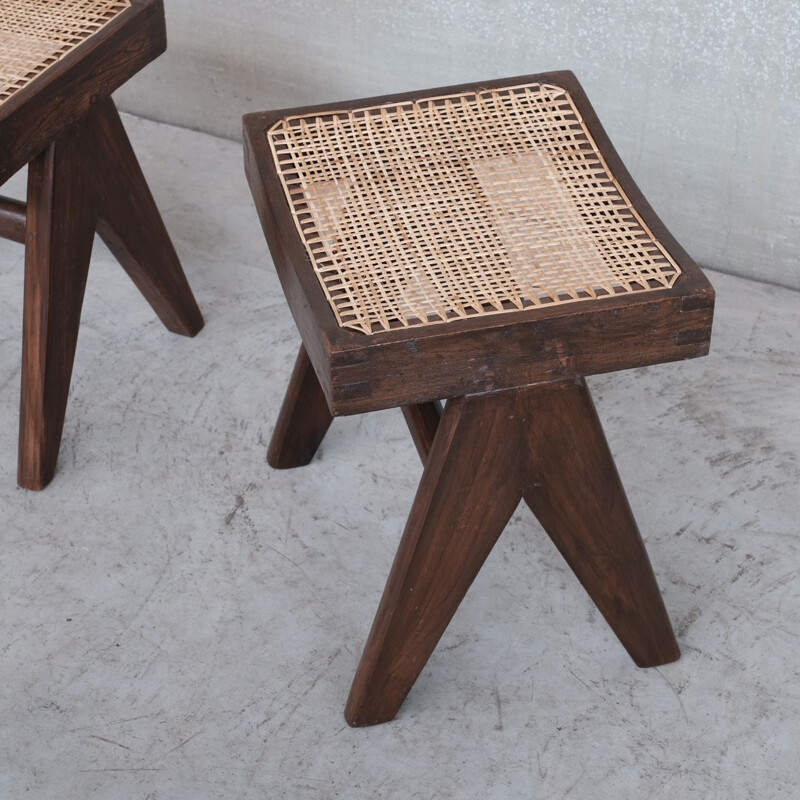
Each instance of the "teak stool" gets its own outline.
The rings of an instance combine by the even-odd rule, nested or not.
[[[533,511],[637,665],[645,667],[675,661],[680,653],[654,576],[584,379],[586,375],[705,355],[709,347],[714,298],[711,285],[654,214],[617,156],[576,78],[567,71],[344,103],[247,115],[245,119],[246,168],[268,243],[303,342],[269,449],[269,463],[276,468],[300,467],[312,458],[334,416],[401,406],[425,469],[344,714],[352,726],[392,720],[522,497]],[[441,420],[438,400],[448,399]]]
[[[27,204],[0,197],[0,235],[25,244],[25,274],[21,406],[18,481],[23,488],[40,489],[52,480],[59,450],[93,237],[98,232],[169,330],[192,337],[203,327],[203,320],[110,95],[115,90],[167,48],[162,0],[2,0],[0,7],[0,184],[29,163]]]

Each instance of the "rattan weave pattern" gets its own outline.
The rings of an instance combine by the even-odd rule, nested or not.
[[[130,0],[1,0],[0,5],[0,105],[34,80],[76,47],[96,33],[120,13],[130,7]]]
[[[587,300],[618,293],[644,291],[672,286],[681,270],[643,222],[608,169],[567,91],[551,84],[528,84],[371,107],[285,117],[266,133],[291,211],[316,273],[340,325],[370,334],[395,328],[435,324],[471,316],[505,313],[541,305]]]

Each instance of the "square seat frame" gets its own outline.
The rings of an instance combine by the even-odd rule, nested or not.
[[[707,355],[709,349],[715,292],[704,274],[673,238],[642,195],[611,144],[575,75],[562,71],[323,105],[250,114],[244,118],[245,168],[271,254],[302,340],[302,344],[270,445],[268,462],[278,469],[309,463],[335,416],[401,407],[424,465],[423,476],[348,699],[345,716],[350,725],[375,724],[393,719],[518,503],[524,498],[637,665],[656,666],[679,658],[679,649],[655,578],[585,381],[585,376]],[[275,125],[288,118],[326,115],[468,92],[482,92],[538,82],[566,89],[608,168],[641,219],[681,271],[671,287],[620,294],[366,334],[340,325],[316,273],[281,182],[281,170],[266,135]]]

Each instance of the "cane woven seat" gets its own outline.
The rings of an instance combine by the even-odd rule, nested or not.
[[[110,21],[130,7],[130,0],[3,0],[0,4],[0,105],[36,79],[64,57],[103,28]]]
[[[555,85],[534,83],[377,106],[284,117],[266,133],[297,229],[339,325],[369,334],[404,327],[425,326],[472,316],[507,313],[538,306],[587,300],[623,293],[645,292],[672,286],[681,270],[647,227],[608,168],[567,91]]]

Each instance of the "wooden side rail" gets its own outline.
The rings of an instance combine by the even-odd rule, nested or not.
[[[12,240],[21,243],[25,243],[26,221],[26,204],[20,201],[0,196],[0,237]]]

